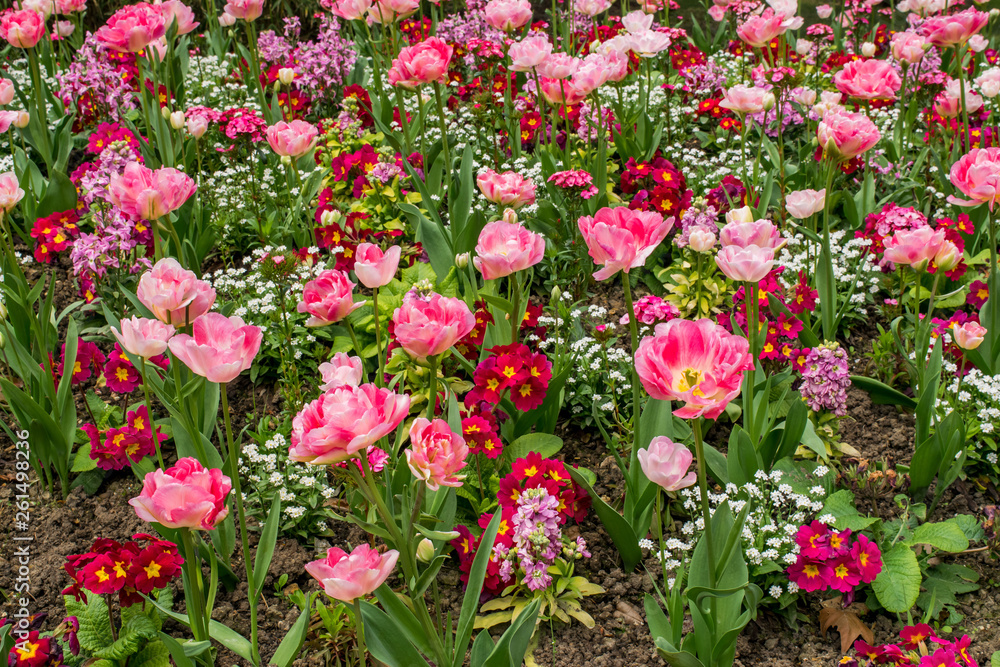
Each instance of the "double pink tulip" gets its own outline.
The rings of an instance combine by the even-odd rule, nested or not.
[[[510,69],[514,71],[526,72],[534,69],[552,54],[553,47],[546,34],[535,33],[525,37],[519,42],[511,44],[508,50],[508,56],[511,61]]]
[[[745,247],[732,245],[722,247],[715,257],[716,264],[729,279],[739,282],[745,282],[756,283],[765,278],[773,269],[774,261],[774,249],[752,245]]]
[[[358,244],[355,255],[355,273],[359,281],[368,288],[375,289],[389,284],[393,279],[397,270],[401,253],[401,246],[394,245],[384,252],[376,245],[369,243]]]
[[[129,501],[139,518],[145,521],[159,523],[168,528],[184,528],[196,530],[211,530],[229,514],[225,499],[232,488],[231,481],[220,469],[205,469],[195,458],[187,457],[178,460],[175,465],[165,471],[157,469],[145,475],[141,494]]]
[[[536,67],[536,71],[540,77],[552,79],[568,79],[579,68],[581,61],[569,54],[562,52],[550,52],[546,56]]]
[[[308,404],[293,418],[289,456],[292,460],[318,465],[324,465],[347,460],[395,430],[408,414],[410,399],[408,395],[398,395],[388,389],[369,384],[357,386],[342,384],[326,392]]]
[[[320,388],[323,392],[342,386],[359,386],[363,379],[363,366],[362,361],[359,357],[349,355],[343,352],[336,352],[330,361],[319,365],[319,369],[323,382]]]
[[[684,418],[704,417],[713,419],[719,416],[731,400],[739,394],[744,372],[753,366],[748,340],[730,333],[708,318],[691,321],[677,318],[655,326],[655,336],[647,336],[641,341],[635,356],[635,364],[641,383],[653,399],[677,401],[685,405],[673,411],[676,416]]]
[[[247,324],[237,316],[227,317],[219,313],[209,312],[196,319],[192,325],[193,335],[177,334],[168,342],[169,350],[194,373],[216,383],[229,383],[243,371],[249,369],[261,346],[262,334],[260,327]]]
[[[408,355],[417,360],[423,362],[429,357],[437,357],[470,333],[475,326],[476,318],[462,299],[445,297],[434,292],[425,297],[409,291],[404,297],[402,305],[393,312],[394,333],[397,340]]]
[[[875,59],[850,61],[833,77],[833,83],[839,91],[850,97],[867,100],[894,100],[902,84],[901,78],[887,61]]]
[[[195,21],[195,17],[192,9],[179,0],[168,0],[157,6],[163,15],[166,28],[168,30],[176,23],[178,36],[190,33],[198,27],[199,23]]]
[[[5,78],[0,78],[0,105],[5,105],[9,104],[13,101],[15,94],[15,87],[12,80]]]
[[[402,48],[393,62],[387,76],[388,83],[413,90],[425,84],[438,83],[446,83],[448,70],[453,52],[452,47],[437,37],[431,37],[413,46]]]
[[[498,279],[533,266],[543,259],[545,248],[545,239],[540,235],[532,232],[520,224],[496,221],[485,225],[479,236],[474,264],[486,280]]]
[[[127,215],[146,220],[156,220],[181,207],[197,189],[194,180],[179,170],[171,168],[162,168],[152,170],[137,162],[127,164],[122,174],[112,174],[108,188],[111,201]]]
[[[322,585],[326,594],[335,599],[348,603],[372,593],[387,579],[395,566],[400,553],[395,550],[388,550],[383,555],[363,542],[349,554],[336,547],[329,548],[326,558],[310,562],[305,565],[305,570]]]
[[[121,332],[112,327],[111,332],[124,350],[138,357],[149,359],[162,354],[166,351],[169,341],[175,332],[174,327],[158,320],[133,316],[129,319],[122,319],[120,323]]]
[[[155,6],[145,2],[139,2],[124,7],[115,12],[95,34],[96,39],[107,48],[120,52],[137,53],[165,35],[167,25],[162,12]]]
[[[974,350],[978,348],[984,340],[988,332],[986,328],[982,326],[977,322],[971,321],[954,326],[951,333],[955,343],[958,347],[964,350]]]
[[[430,421],[422,417],[415,419],[410,429],[410,446],[405,452],[408,466],[415,477],[425,482],[429,490],[436,491],[442,486],[460,487],[465,476],[457,474],[465,467],[465,463],[469,450],[462,435],[454,433],[445,420],[437,419]]]
[[[964,99],[966,111],[970,115],[975,113],[983,107],[984,101],[982,97],[971,89],[968,81],[964,85],[957,79],[952,79],[947,82],[944,90],[935,98],[934,109],[941,116],[947,118],[956,118],[962,111],[962,91],[964,86]]]
[[[739,84],[731,87],[725,91],[724,97],[719,106],[741,114],[756,113],[772,108],[775,103],[774,94],[764,88]]]
[[[295,158],[299,158],[310,152],[316,145],[318,134],[317,126],[302,120],[294,120],[290,122],[280,121],[274,125],[267,127],[265,134],[268,142],[273,151],[280,156]]]
[[[362,307],[363,302],[353,302],[353,289],[356,285],[350,281],[346,272],[334,269],[322,271],[315,279],[308,282],[304,287],[302,299],[297,306],[297,312],[311,314],[305,325],[311,327],[324,326],[338,322],[358,308]]]
[[[818,125],[817,134],[820,146],[824,149],[826,155],[840,161],[847,161],[864,153],[876,145],[881,138],[881,134],[873,122],[864,113],[830,112],[825,115]]]
[[[325,5],[330,9],[331,13],[340,18],[346,20],[362,20],[372,6],[372,0],[336,0]]]
[[[1000,200],[1000,148],[992,147],[980,149],[973,149],[959,159],[950,169],[950,182],[969,199],[961,199],[953,195],[948,197],[948,202],[961,206],[975,206],[986,203],[991,211]]]
[[[885,248],[884,259],[898,265],[908,265],[917,271],[924,271],[932,260],[943,250],[950,252],[951,243],[947,241],[943,230],[934,230],[931,226],[926,225],[909,230],[902,230],[897,232],[891,237],[884,241]]]
[[[664,219],[659,213],[630,210],[626,207],[601,208],[594,216],[583,216],[578,221],[578,226],[594,262],[604,267],[593,274],[596,279],[605,280],[619,271],[629,273],[630,269],[641,267],[670,231],[674,223],[675,218]]]
[[[487,24],[496,29],[509,33],[522,27],[530,22],[533,15],[530,0],[489,0],[485,6],[484,13]]]
[[[751,221],[752,213],[748,206],[730,212],[727,216],[728,223],[723,228],[720,233],[721,250],[715,255],[715,263],[730,280],[746,282],[758,282],[768,275],[773,268],[775,252],[784,245],[785,241],[775,226],[766,220]]]
[[[540,80],[540,91],[547,102],[552,105],[567,105],[572,106],[581,103],[586,99],[586,95],[583,90],[577,88],[572,80],[564,80],[542,77]]]
[[[45,20],[41,15],[30,9],[15,10],[9,9],[0,14],[0,36],[14,47],[25,49],[34,47],[46,33]]]
[[[736,246],[743,248],[754,246],[766,248],[776,251],[782,247],[786,242],[775,225],[766,220],[751,221],[739,219],[734,219],[726,224],[720,232],[720,243],[723,247]],[[736,212],[743,210],[739,208]]]
[[[929,18],[921,27],[921,31],[931,45],[941,47],[946,47],[964,44],[974,35],[978,33],[989,22],[989,14],[972,8],[950,15],[945,15]]]
[[[746,21],[737,28],[737,33],[740,39],[748,45],[755,48],[761,48],[768,45],[772,40],[785,32],[787,28],[784,24],[785,16],[766,9],[762,15],[749,17]]]
[[[487,200],[500,205],[514,209],[535,203],[536,197],[536,187],[532,181],[513,171],[498,173],[489,169],[477,176],[476,183],[483,195]]]
[[[174,258],[163,258],[154,265],[151,270],[141,276],[136,292],[141,303],[151,310],[156,318],[162,322],[179,328],[185,326],[210,310],[216,300],[216,291],[206,282],[198,279],[194,273],[185,269]]]
[[[7,212],[11,211],[25,196],[25,191],[20,187],[16,174],[12,171],[0,173],[0,210]]]
[[[919,62],[924,56],[930,45],[922,35],[911,32],[900,32],[893,35],[890,44],[892,56],[899,62],[913,65]]]
[[[797,219],[804,220],[823,210],[825,206],[826,191],[825,188],[818,191],[810,189],[806,189],[790,192],[786,196],[786,209],[790,215]]]
[[[689,470],[694,457],[687,447],[682,444],[676,443],[666,436],[656,436],[651,441],[648,448],[640,448],[636,454],[643,472],[649,480],[667,491],[675,491],[692,486],[698,480],[695,472]]]
[[[262,15],[263,11],[264,0],[229,0],[223,9],[225,13],[237,19],[241,19],[250,22],[254,21]]]

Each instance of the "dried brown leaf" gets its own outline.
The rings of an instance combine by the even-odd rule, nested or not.
[[[858,615],[851,609],[845,609],[837,607],[826,607],[820,610],[819,618],[821,631],[825,638],[827,630],[831,627],[836,627],[841,637],[841,652],[846,654],[857,638],[861,637],[871,645],[874,641],[874,636],[872,630],[862,622]]]

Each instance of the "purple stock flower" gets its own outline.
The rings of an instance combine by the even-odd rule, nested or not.
[[[799,389],[803,398],[812,410],[817,411],[825,409],[839,416],[845,415],[847,406],[847,389],[851,384],[846,352],[836,343],[827,343],[808,350],[802,371],[803,381]]]

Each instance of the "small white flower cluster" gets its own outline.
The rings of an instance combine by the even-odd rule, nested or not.
[[[838,285],[838,292],[845,296],[853,285],[854,291],[850,299],[855,314],[863,317],[869,315],[866,306],[880,290],[883,276],[875,256],[866,251],[871,242],[868,238],[846,238],[848,230],[831,231],[830,240],[834,277]],[[793,288],[797,281],[799,272],[803,270],[810,274],[815,270],[815,265],[822,246],[803,235],[786,234],[788,243],[780,252],[777,263],[786,269],[778,278],[786,288]]]
[[[967,369],[967,374],[960,380],[957,372],[958,366],[947,360],[944,364],[944,371],[953,379],[943,390],[942,395],[938,400],[939,412],[946,415],[954,404],[963,416],[969,430],[967,450],[971,458],[984,460],[996,468],[998,460],[997,450],[998,442],[996,434],[997,426],[1000,422],[1000,375],[987,375],[976,368]]]

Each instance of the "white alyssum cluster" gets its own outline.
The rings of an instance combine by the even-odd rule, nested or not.
[[[869,239],[847,237],[848,230],[837,230],[830,233],[830,248],[833,261],[834,278],[838,284],[838,293],[844,297],[853,288],[850,300],[854,313],[860,316],[868,316],[866,307],[881,288],[882,275],[875,256],[868,252]],[[814,272],[822,246],[803,235],[786,234],[787,244],[779,253],[777,264],[786,268],[779,278],[787,289],[795,286],[800,270],[810,274]]]

